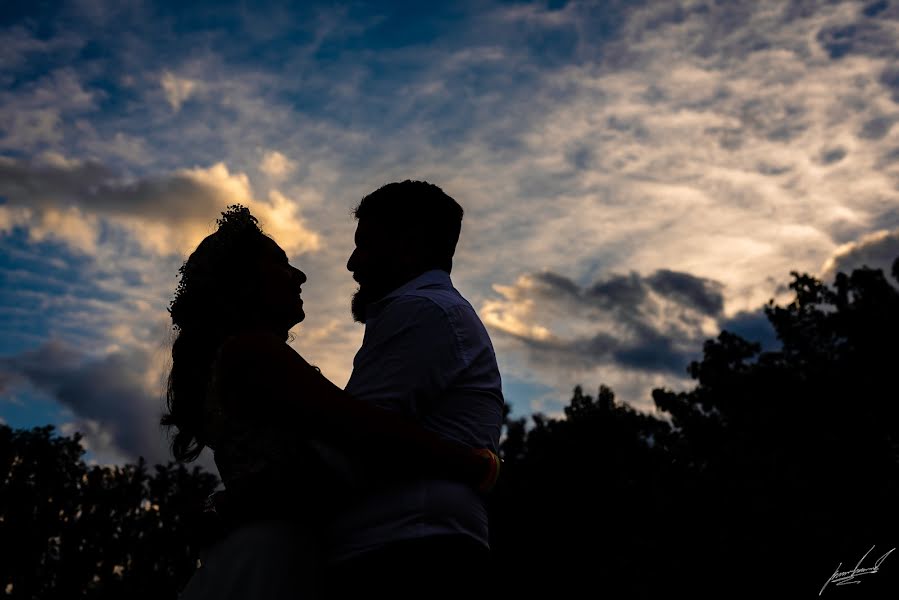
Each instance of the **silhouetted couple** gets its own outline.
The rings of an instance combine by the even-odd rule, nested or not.
[[[222,535],[203,552],[203,563],[183,593],[184,600],[247,598],[482,598],[489,573],[488,526],[485,499],[500,470],[496,453],[504,410],[501,381],[491,340],[473,308],[452,285],[450,272],[464,212],[457,202],[431,183],[407,181],[389,184],[364,197],[356,210],[355,248],[346,265],[360,286],[350,303],[354,319],[366,327],[346,390],[339,389],[286,343],[289,329],[305,319],[300,292],[307,275],[289,264],[286,253],[260,229],[247,208],[233,204],[218,221],[218,230],[204,239],[180,269],[181,279],[169,311],[178,334],[173,346],[165,425],[176,427],[171,449],[178,460],[194,460],[206,446],[212,449],[225,489],[214,496],[213,508]]]

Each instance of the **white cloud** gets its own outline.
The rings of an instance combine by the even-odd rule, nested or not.
[[[296,169],[297,163],[290,159],[283,154],[277,151],[266,151],[260,165],[261,170],[275,180],[282,180]]]
[[[99,229],[98,219],[92,215],[86,215],[76,207],[72,206],[67,209],[59,209],[49,207],[40,213],[39,219],[31,222],[29,229],[29,239],[35,242],[40,242],[49,238],[64,242],[74,249],[85,254],[92,254],[96,252]]]
[[[0,193],[7,197],[10,205],[0,215],[0,231],[27,222],[32,239],[38,241],[52,237],[68,243],[72,248],[88,254],[95,253],[99,218],[128,230],[136,243],[155,255],[187,254],[207,235],[212,233],[215,219],[228,204],[239,203],[247,206],[290,255],[316,251],[320,245],[319,235],[308,228],[300,214],[299,203],[274,189],[265,201],[254,198],[247,175],[240,173],[231,173],[222,162],[206,168],[181,169],[165,175],[135,180],[118,178],[105,166],[53,156],[41,164],[0,157]]]
[[[70,68],[60,68],[51,71],[39,78],[14,88],[8,87],[0,92],[0,150],[10,150],[16,152],[26,152],[47,144],[57,145],[64,140],[64,118],[72,118],[78,115],[89,114],[95,110],[99,99],[105,96],[102,92],[85,88],[78,74]]]
[[[29,223],[31,220],[31,211],[26,207],[12,207],[4,205],[0,205],[0,234],[8,233],[15,227]]]
[[[167,101],[174,111],[178,112],[185,101],[186,101],[199,90],[198,82],[194,80],[177,76],[169,71],[164,71],[160,79],[160,84],[164,91]]]
[[[82,435],[80,443],[84,450],[91,453],[92,457],[90,461],[90,465],[112,465],[135,461],[135,457],[125,454],[117,447],[113,433],[99,421],[92,419],[81,419],[77,421],[62,423],[59,427],[60,434],[72,438],[76,433]]]

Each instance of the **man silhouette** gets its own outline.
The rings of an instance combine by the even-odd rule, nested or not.
[[[346,266],[360,286],[350,306],[355,320],[365,324],[365,332],[346,391],[355,397],[406,414],[443,437],[474,447],[497,451],[503,415],[501,380],[490,338],[473,308],[451,284],[452,259],[461,229],[463,209],[436,185],[410,180],[386,185],[363,198],[353,214],[358,221],[354,250]],[[430,479],[383,484],[352,500],[330,529],[328,595],[339,598],[477,597],[483,589],[489,558],[487,510],[484,497],[464,483]]]

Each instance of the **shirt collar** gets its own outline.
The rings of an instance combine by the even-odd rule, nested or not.
[[[451,277],[449,273],[440,269],[433,269],[424,272],[416,277],[390,292],[380,299],[366,305],[366,320],[376,316],[390,301],[411,291],[433,285],[442,285],[452,287]]]

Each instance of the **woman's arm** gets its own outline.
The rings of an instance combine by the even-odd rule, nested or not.
[[[351,396],[331,382],[280,339],[267,332],[242,333],[228,341],[222,351],[222,367],[229,371],[233,369],[249,370],[264,380],[263,386],[275,401],[290,411],[300,435],[308,435],[332,444],[388,477],[430,476],[462,481],[486,492],[495,480],[498,463],[494,456],[442,438],[400,413],[378,408]]]

